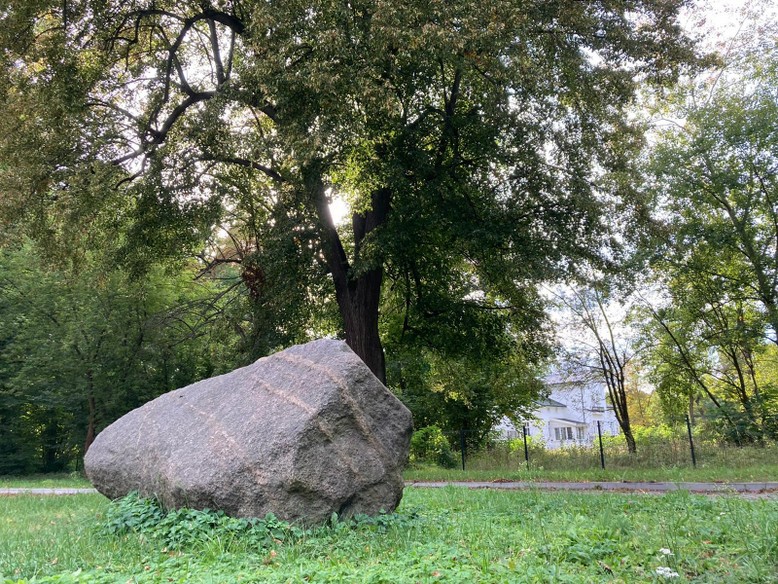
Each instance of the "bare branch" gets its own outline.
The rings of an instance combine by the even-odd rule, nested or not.
[[[259,171],[263,173],[277,183],[281,183],[285,182],[284,177],[277,171],[271,168],[250,160],[238,157],[210,155],[206,155],[201,159],[204,161],[208,161],[219,162],[227,164],[232,164]]]

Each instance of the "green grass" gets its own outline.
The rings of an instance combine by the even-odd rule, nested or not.
[[[571,465],[568,459],[545,459],[546,468],[532,463],[528,472],[523,459],[515,454],[509,458],[497,457],[492,453],[482,453],[467,460],[465,472],[461,468],[447,469],[432,465],[415,465],[408,468],[404,474],[406,481],[493,481],[497,480],[585,482],[602,481],[713,482],[755,482],[778,481],[778,463],[761,462],[747,456],[748,450],[736,461],[724,462],[702,461],[695,469],[689,464],[676,466],[652,467],[637,465],[633,467],[609,465],[603,470],[595,465]],[[22,477],[0,477],[0,488],[22,487],[37,488],[91,488],[89,481],[77,473],[58,475],[37,475]]]
[[[38,475],[16,476],[12,476],[0,475],[0,488],[90,488],[91,484],[82,474],[74,472],[75,473],[42,474]]]
[[[778,445],[737,448],[701,443],[697,447],[698,461],[696,468],[692,466],[687,443],[681,440],[641,444],[636,455],[629,455],[619,441],[613,440],[605,448],[606,470],[600,468],[599,450],[590,448],[568,448],[557,450],[534,448],[530,451],[530,470],[526,469],[522,444],[514,443],[511,448],[506,444],[466,457],[466,470],[446,469],[432,465],[414,465],[405,470],[405,479],[411,481],[491,481],[500,479],[522,481],[657,481],[680,482],[755,482],[778,481]],[[19,487],[61,487],[86,488],[92,485],[79,473],[17,477],[0,476],[0,488]]]
[[[778,583],[778,501],[696,496],[681,491],[660,496],[590,493],[584,494],[474,490],[453,487],[433,490],[408,488],[398,513],[370,521],[344,522],[310,530],[262,524],[248,531],[231,520],[208,515],[185,513],[162,519],[147,507],[111,505],[101,496],[39,497],[0,497],[0,582],[56,582],[219,583],[352,582],[363,583],[666,582],[656,571],[661,567],[679,573],[670,582]]]

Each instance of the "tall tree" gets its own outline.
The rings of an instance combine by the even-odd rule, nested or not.
[[[656,378],[669,390],[685,392],[691,408],[696,394],[702,394],[724,416],[733,432],[761,438],[766,429],[768,399],[759,380],[758,364],[766,342],[778,344],[778,138],[775,129],[778,118],[778,46],[774,31],[737,53],[725,67],[681,88],[670,112],[676,122],[660,131],[647,168],[647,190],[652,193],[660,242],[655,250],[654,267],[664,292],[665,305],[650,307],[658,342],[653,361]]]
[[[763,357],[767,354],[764,316],[753,303],[740,295],[732,295],[726,282],[711,278],[706,279],[696,272],[674,274],[668,285],[669,297],[660,308],[646,305],[650,319],[646,330],[651,339],[649,363],[655,385],[665,404],[669,405],[681,398],[690,417],[694,420],[696,403],[702,395],[707,408],[727,426],[726,435],[737,443],[760,440],[771,433],[773,424],[774,390],[759,369],[769,361]]]
[[[331,277],[346,340],[381,380],[386,376],[379,326],[379,304],[387,269],[410,283],[412,308],[429,315],[437,310],[425,301],[442,274],[466,264],[490,295],[475,301],[518,312],[534,298],[533,284],[570,269],[573,258],[591,258],[601,247],[603,198],[598,198],[599,175],[623,169],[639,136],[623,115],[639,85],[669,82],[694,55],[675,20],[686,0],[499,1],[477,4],[468,1],[202,0],[11,0],[0,13],[1,78],[0,191],[7,215],[26,216],[49,241],[69,242],[68,217],[80,225],[102,206],[110,206],[128,227],[121,235],[129,258],[190,251],[207,233],[222,210],[254,206],[263,231],[283,223],[289,230],[288,244],[305,256],[308,270],[323,264]],[[353,216],[348,232],[337,229],[328,206],[334,195],[349,199]]]
[[[682,95],[685,101],[675,114],[684,120],[665,130],[653,152],[649,169],[659,222],[664,225],[663,253],[671,259],[673,268],[697,274],[725,289],[727,294],[758,302],[770,329],[767,333],[774,343],[778,343],[778,137],[774,131],[778,115],[778,45],[773,38],[771,43],[763,46],[728,77],[687,89]]]

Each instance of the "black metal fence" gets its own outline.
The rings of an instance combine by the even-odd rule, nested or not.
[[[574,441],[557,448],[550,448],[528,432],[528,426],[524,426],[518,437],[509,439],[499,435],[491,436],[485,445],[478,448],[469,447],[472,432],[463,428],[457,433],[447,433],[448,441],[457,452],[458,466],[463,470],[516,470],[520,469],[565,470],[651,468],[709,465],[732,466],[757,465],[778,465],[778,420],[778,416],[763,417],[759,428],[744,424],[738,425],[719,417],[698,417],[694,420],[686,416],[673,420],[673,424],[646,428],[638,426],[633,427],[636,446],[635,452],[630,452],[623,434],[613,436],[605,433],[599,422],[593,442],[584,444]]]

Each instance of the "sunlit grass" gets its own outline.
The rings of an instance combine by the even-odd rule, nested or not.
[[[718,483],[753,482],[778,482],[778,465],[764,465],[738,469],[734,468],[701,466],[695,469],[685,467],[641,469],[623,469],[549,470],[532,466],[529,471],[524,467],[513,468],[497,467],[489,469],[447,469],[430,465],[410,467],[405,471],[404,476],[407,481],[440,481],[451,482],[474,481],[482,482],[497,481],[506,481],[593,482],[597,481],[612,482],[714,482]]]

